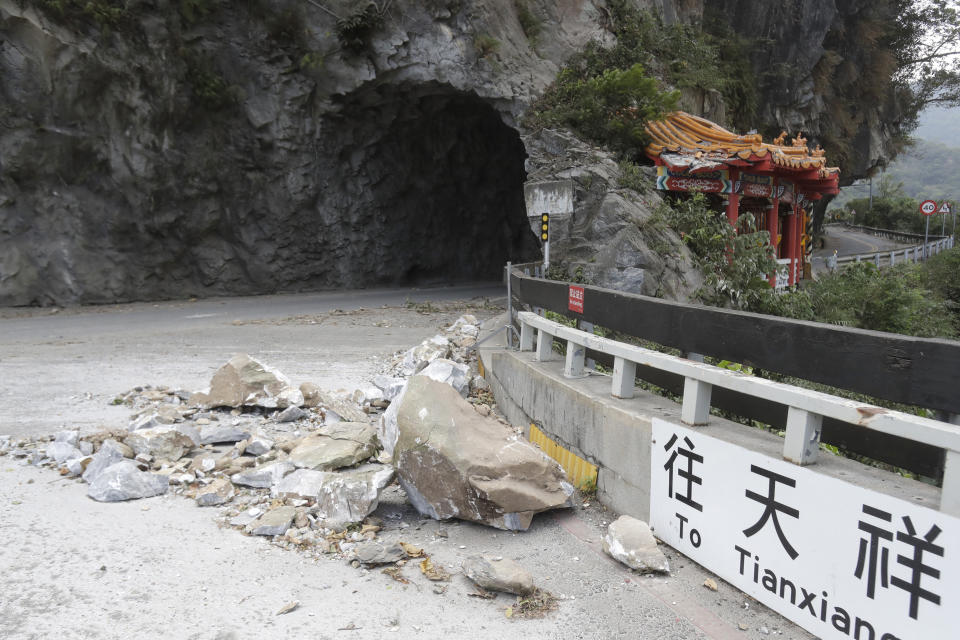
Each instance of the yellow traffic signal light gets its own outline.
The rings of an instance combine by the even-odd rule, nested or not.
[[[540,233],[541,240],[545,242],[548,241],[549,235],[549,215],[545,213],[541,217],[541,235]]]

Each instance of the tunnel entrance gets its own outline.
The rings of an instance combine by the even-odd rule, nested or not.
[[[337,116],[325,118],[323,137],[332,148],[324,156],[333,161],[329,169],[334,175],[318,200],[321,215],[349,228],[363,249],[342,284],[423,284],[500,278],[505,261],[525,261],[539,255],[539,245],[527,222],[523,196],[525,150],[517,131],[505,124],[495,109],[481,98],[440,84],[382,85],[344,96]]]

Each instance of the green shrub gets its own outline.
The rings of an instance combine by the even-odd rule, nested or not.
[[[500,46],[500,41],[488,34],[478,34],[474,39],[474,46],[479,57],[484,58],[496,52]]]
[[[627,188],[642,194],[647,192],[651,185],[650,182],[643,173],[638,165],[628,160],[624,160],[618,163],[619,173],[617,179],[617,185],[622,188]]]
[[[960,315],[960,247],[956,247],[945,252],[935,255],[922,265],[922,277],[924,285],[951,305],[955,313]]]
[[[870,263],[862,262],[849,265],[834,274],[823,276],[808,288],[817,320],[859,328],[923,337],[957,337],[953,318],[945,302],[937,295],[925,287],[921,269],[918,265],[907,264],[881,269]]]
[[[648,136],[644,128],[646,122],[661,118],[665,112],[676,109],[679,96],[677,92],[661,92],[655,80],[647,75],[642,65],[636,64],[625,70],[608,69],[597,75],[585,79],[569,68],[562,70],[556,81],[537,102],[530,122],[543,127],[567,127],[596,142],[631,155],[640,154],[647,143]]]
[[[525,0],[516,0],[514,2],[517,13],[518,20],[523,31],[528,40],[532,44],[536,44],[542,30],[542,22],[531,10]]]
[[[360,53],[366,49],[370,37],[383,26],[386,9],[390,3],[379,6],[375,3],[371,2],[347,17],[337,21],[335,28],[336,35],[343,49],[355,53]]]
[[[678,198],[661,205],[654,214],[680,234],[681,239],[692,252],[705,278],[705,284],[698,293],[698,297],[707,304],[750,310],[770,304],[769,299],[774,293],[767,278],[777,267],[767,231],[753,231],[755,221],[751,213],[741,215],[736,229],[721,213],[711,210],[704,195],[697,193],[688,198]]]

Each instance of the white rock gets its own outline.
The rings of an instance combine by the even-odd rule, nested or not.
[[[406,380],[403,378],[378,375],[373,380],[373,384],[382,391],[383,399],[392,402],[401,394],[406,384]]]
[[[240,527],[245,527],[254,521],[263,513],[263,509],[256,507],[252,507],[232,518],[229,522],[230,525]]]
[[[450,352],[450,341],[445,337],[439,334],[426,340],[419,345],[410,349],[405,353],[400,366],[401,373],[406,376],[410,376],[417,373],[423,363],[429,363],[439,358],[446,358]]]
[[[264,455],[274,448],[274,442],[262,435],[256,435],[251,437],[245,449],[245,452],[250,455],[257,456]]]
[[[656,540],[646,523],[630,516],[624,515],[609,525],[607,532],[602,539],[602,545],[605,552],[624,564],[638,571],[646,572],[669,573],[669,561],[658,548]]]
[[[148,473],[139,470],[136,462],[125,460],[115,463],[98,474],[87,490],[88,496],[95,500],[103,502],[111,502],[150,497],[165,493],[169,485],[167,477],[158,474]]]
[[[232,483],[259,488],[269,488],[278,483],[285,476],[294,470],[294,465],[286,461],[265,464],[246,471],[235,474],[231,477]]]
[[[54,442],[63,442],[75,447],[78,447],[79,430],[64,430],[56,433],[54,437]]]
[[[447,359],[441,358],[435,360],[422,370],[419,375],[422,375],[451,386],[465,397],[469,390],[469,367],[463,364],[459,364]]]
[[[235,494],[235,490],[233,484],[225,478],[217,478],[210,484],[198,491],[196,497],[196,502],[198,506],[215,506],[223,504],[231,500]]]
[[[262,515],[258,519],[247,526],[247,531],[253,535],[262,535],[266,536],[283,535],[290,526],[296,512],[295,508],[291,506],[284,506],[272,510]]]
[[[147,429],[140,429],[132,432],[124,439],[124,443],[128,445],[139,456],[143,455],[175,461],[193,448],[194,441],[171,426],[160,426]]]
[[[100,448],[87,466],[82,476],[84,481],[91,484],[104,470],[116,463],[126,459],[124,453],[119,444],[112,440],[107,440],[102,443]]]
[[[82,452],[75,446],[65,441],[55,441],[47,445],[45,453],[47,457],[52,459],[60,465],[74,459],[83,457]]]

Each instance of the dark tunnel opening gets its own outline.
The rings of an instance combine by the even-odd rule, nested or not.
[[[329,139],[337,148],[330,170],[340,179],[340,187],[325,191],[319,206],[362,234],[366,255],[355,266],[355,284],[427,284],[500,278],[505,262],[532,259],[539,254],[539,245],[527,222],[523,194],[525,149],[517,131],[504,123],[495,108],[475,95],[457,91],[446,85],[383,85],[344,97],[338,116],[327,119]]]

